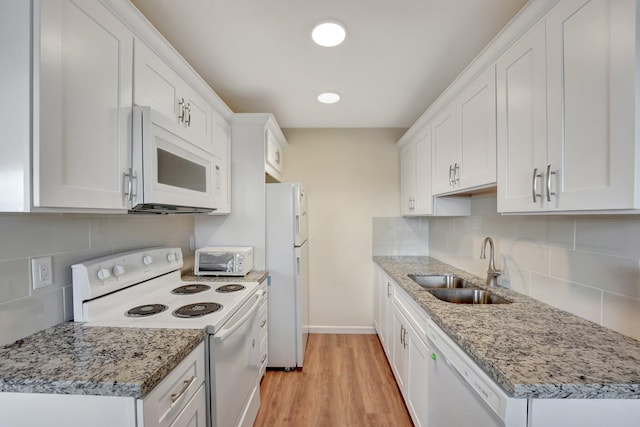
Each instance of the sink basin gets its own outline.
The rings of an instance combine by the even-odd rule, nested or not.
[[[451,275],[435,275],[413,274],[409,274],[408,277],[412,279],[416,283],[422,287],[427,289],[450,288],[462,288],[467,287],[464,279]]]
[[[512,302],[486,290],[465,288],[467,289],[433,289],[429,290],[435,297],[443,301],[460,304],[508,304]]]

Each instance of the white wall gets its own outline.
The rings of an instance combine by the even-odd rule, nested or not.
[[[112,215],[106,216],[90,215],[20,214],[0,214],[0,345],[6,344],[73,317],[71,264],[121,251],[153,246],[181,246],[185,259],[185,270],[193,267],[193,254],[189,249],[189,238],[193,233],[193,216],[127,215]],[[30,281],[30,257],[52,256],[53,286],[33,290]]]
[[[470,217],[443,218],[429,218],[429,255],[482,277],[486,277],[487,261],[478,259],[483,238],[490,235],[497,245],[496,266],[503,271],[502,282],[509,284],[515,290],[634,338],[640,339],[640,217],[633,216],[501,216],[496,213],[496,196],[472,197],[472,213]]]
[[[331,331],[354,332],[371,332],[372,328],[372,217],[399,216],[399,153],[395,143],[403,133],[404,129],[284,129],[289,144],[285,153],[285,182],[302,182],[307,190],[309,217],[309,246],[310,320],[313,332]]]

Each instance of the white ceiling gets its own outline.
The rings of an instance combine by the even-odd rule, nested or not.
[[[527,1],[522,0],[174,0],[131,0],[235,112],[272,112],[282,127],[409,127]],[[337,20],[345,25],[348,36],[342,45],[332,48],[319,47],[312,42],[310,35],[313,24],[323,20]],[[326,90],[338,92],[343,98],[338,104],[326,105],[317,102],[316,95]]]

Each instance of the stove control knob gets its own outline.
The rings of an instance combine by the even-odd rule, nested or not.
[[[97,276],[99,280],[104,281],[111,277],[111,271],[107,268],[99,268],[97,272]]]
[[[153,263],[153,257],[150,255],[144,255],[142,260],[143,264],[148,266],[149,265]]]
[[[176,253],[172,253],[174,252],[167,254],[167,258],[168,262],[172,263],[177,261],[177,257]]]
[[[125,270],[123,266],[121,265],[114,265],[112,268],[112,272],[115,277],[119,277],[123,275],[125,272]]]

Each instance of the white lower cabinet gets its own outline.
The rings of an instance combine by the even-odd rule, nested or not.
[[[376,329],[409,412],[415,426],[423,427],[427,425],[428,373],[430,352],[426,340],[426,314],[415,306],[409,298],[377,265],[374,270],[375,289],[377,294],[376,301],[377,306],[375,319]]]
[[[112,396],[32,393],[0,393],[0,427],[21,426],[28,427],[51,426],[80,427],[90,426],[101,427],[200,427],[206,426],[205,354],[204,343],[201,343],[188,355],[148,394],[142,399],[129,396]]]

